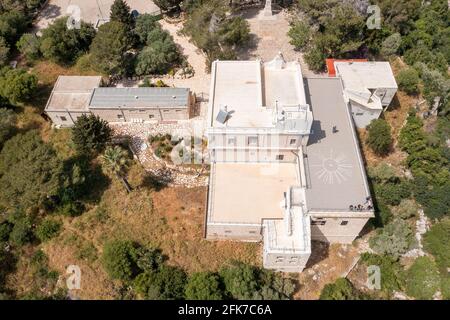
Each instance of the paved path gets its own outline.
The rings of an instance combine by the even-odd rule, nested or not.
[[[175,87],[189,87],[193,91],[199,95],[203,92],[206,96],[209,92],[210,80],[210,75],[206,71],[206,58],[202,52],[194,44],[190,42],[188,38],[178,33],[182,28],[182,23],[171,24],[162,19],[160,22],[162,27],[170,33],[174,39],[175,43],[177,43],[181,49],[183,55],[185,55],[189,64],[193,67],[195,73],[193,77],[186,79],[171,79],[163,78],[164,82],[170,85],[175,85]]]

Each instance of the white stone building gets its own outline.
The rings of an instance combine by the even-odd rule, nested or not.
[[[343,83],[345,100],[350,104],[353,117],[356,126],[360,128],[365,128],[373,119],[377,119],[385,109],[389,106],[397,91],[397,84],[389,62],[346,62],[336,61],[334,64],[336,72],[336,76],[341,78]]]
[[[213,240],[263,241],[263,257],[264,267],[287,272],[300,272],[305,267],[311,253],[311,240],[348,243],[355,239],[369,218],[373,217],[373,209],[365,173],[349,109],[343,98],[343,89],[339,78],[318,78],[304,79],[298,62],[286,63],[280,55],[270,62],[252,61],[213,61],[209,111],[207,119],[208,147],[210,151],[211,168],[206,221],[206,238]]]

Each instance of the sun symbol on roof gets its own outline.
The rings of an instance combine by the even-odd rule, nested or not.
[[[319,168],[315,170],[314,174],[326,184],[340,184],[346,181],[350,178],[352,171],[352,164],[348,163],[347,159],[344,154],[339,154],[336,156],[333,155],[333,150],[331,150],[329,156],[319,156],[321,163],[317,164],[311,164],[311,167],[315,167]]]

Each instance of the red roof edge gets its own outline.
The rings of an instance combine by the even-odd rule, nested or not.
[[[334,66],[334,62],[366,62],[369,60],[367,59],[338,59],[328,58],[330,59],[326,59],[326,63],[329,77],[335,77],[336,75],[336,71]]]

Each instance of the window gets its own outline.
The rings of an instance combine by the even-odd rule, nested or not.
[[[117,117],[118,119],[122,119],[123,117],[123,115],[122,114],[118,114]]]
[[[60,119],[63,121],[67,121],[67,118],[64,116],[60,116]]]
[[[358,112],[357,111],[356,116],[361,116],[364,114],[362,112]]]
[[[231,145],[235,145],[236,143],[236,138],[234,137],[229,137],[228,140],[228,144]]]
[[[296,139],[290,139],[290,145],[292,145],[296,144]]]
[[[182,112],[184,110],[181,110],[177,109],[176,112]]]
[[[230,231],[232,230],[225,230],[225,233],[229,233],[228,234],[233,232]]]
[[[150,114],[149,117],[150,119],[154,118],[154,115]]]
[[[276,263],[279,263],[283,262],[284,258],[280,256],[277,256],[276,259]]]
[[[166,113],[170,111],[171,110],[163,110],[164,113]]]
[[[147,111],[143,109],[142,109],[138,111],[141,113]]]
[[[284,160],[284,155],[276,155],[276,160],[280,160],[280,161]]]
[[[311,225],[325,225],[326,221],[325,220],[321,220],[317,219],[318,220],[313,220],[311,221]]]
[[[256,231],[249,231],[249,234],[256,234]]]
[[[254,136],[250,136],[252,137],[248,137],[248,145],[255,146],[257,146],[258,142],[258,137]]]
[[[291,257],[289,261],[289,263],[293,264],[298,262],[298,257]]]
[[[348,223],[348,221],[341,221],[340,225],[343,226],[347,225]]]

